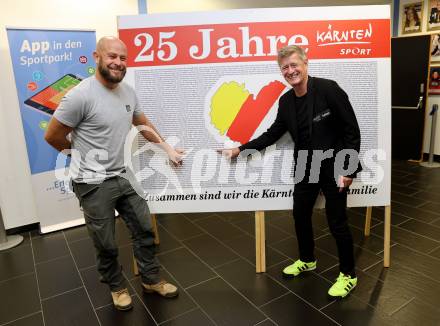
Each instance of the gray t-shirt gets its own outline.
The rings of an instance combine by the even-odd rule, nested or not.
[[[127,84],[121,83],[114,89],[108,89],[93,76],[84,80],[65,95],[54,114],[55,118],[60,122],[70,127],[74,128],[71,134],[72,152],[72,159],[70,167],[72,178],[75,182],[96,183],[100,182],[104,179],[121,173],[124,169],[124,145],[127,135],[132,127],[133,114],[140,114],[137,97],[134,90]]]

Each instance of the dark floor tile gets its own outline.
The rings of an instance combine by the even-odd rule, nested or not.
[[[212,236],[216,238],[221,241],[231,239],[235,237],[240,236],[244,234],[243,230],[237,227],[232,224],[225,221],[217,216],[213,216],[209,218],[197,221],[196,224],[199,226]]]
[[[416,298],[429,304],[436,302],[440,302],[440,282],[433,280],[428,277],[421,274],[417,269],[413,268],[413,265],[403,265],[392,259],[390,268],[385,268],[379,264],[367,270],[366,273],[373,278],[384,282],[385,286],[393,288],[406,294],[406,298],[411,296]]]
[[[393,193],[397,193],[409,196],[413,195],[419,192],[420,190],[410,186],[405,186],[394,184],[393,184],[391,188],[392,192],[392,197],[393,195]]]
[[[440,269],[440,260],[431,257],[425,254],[419,253],[408,248],[405,248],[399,245],[397,245],[391,248],[391,264],[395,262],[401,265],[408,266],[408,268],[413,268],[415,272],[427,276],[432,279],[438,280],[438,272]]]
[[[34,272],[34,265],[31,246],[29,245],[20,245],[20,246],[4,251],[0,251],[0,281],[2,281],[25,274]]]
[[[205,326],[214,325],[214,324],[200,309],[196,309],[194,310],[189,312],[176,318],[166,322],[161,325],[166,326],[185,326],[192,325],[196,326],[200,325],[201,326]]]
[[[327,307],[321,310],[325,314],[342,325],[370,326],[395,326],[393,319],[382,312],[361,301],[352,295],[341,300],[336,301]]]
[[[232,251],[221,243],[212,237],[206,234],[207,235],[202,235],[183,242],[187,247],[206,263],[211,267],[215,267],[227,263],[240,257]]]
[[[291,237],[271,245],[271,247],[288,257],[292,259],[297,259],[299,256],[298,246],[296,237]]]
[[[81,275],[88,294],[89,294],[92,304],[95,309],[105,306],[112,303],[112,299],[110,290],[108,285],[104,283],[100,282],[100,276],[95,266],[88,268],[81,271]],[[135,294],[135,292],[127,281],[127,287],[131,295]]]
[[[83,286],[77,270],[70,255],[65,257],[36,265],[38,279],[41,297],[43,299],[68,291]]]
[[[327,292],[331,285],[331,283],[314,272],[305,272],[294,278],[290,279],[283,277],[282,271],[287,265],[282,263],[271,267],[267,272],[272,278],[276,280],[291,291],[314,306],[315,308],[320,309],[329,304],[332,300],[327,297]]]
[[[388,280],[384,283],[379,277],[373,277],[357,269],[356,271],[358,282],[356,287],[350,295],[360,299],[361,301],[381,310],[383,312],[388,315],[395,311],[414,298],[411,290],[401,286],[401,283],[393,280]],[[338,266],[320,274],[331,282],[334,282],[339,272]]]
[[[72,242],[89,238],[89,235],[87,229],[85,225],[81,226],[80,226],[73,228],[68,229],[63,231],[67,240],[69,243]]]
[[[0,283],[0,291],[3,297],[0,306],[0,325],[37,312],[41,310],[36,279],[35,274],[30,274],[19,277],[6,281]]]
[[[243,212],[218,212],[215,214],[225,221],[234,224],[249,220],[254,220],[255,216],[255,212],[245,211],[241,211]]]
[[[317,325],[321,326],[332,325],[337,325],[337,324],[320,312],[293,294],[290,293],[262,307],[261,310],[268,315],[268,317],[278,325],[282,326],[301,325],[306,321],[307,325]]]
[[[173,276],[180,284],[184,288],[201,282],[216,276],[216,274],[195,256],[185,248],[182,248],[169,252],[159,256],[159,261]]]
[[[54,259],[64,256],[69,255],[69,252],[65,238],[63,232],[49,235],[32,238],[32,244],[35,257],[35,262],[38,263],[43,262]]]
[[[436,191],[429,191],[423,190],[413,195],[415,197],[426,200],[436,203],[439,203],[440,201],[440,194]],[[435,181],[437,186],[440,184],[440,178],[437,178],[439,179]],[[439,213],[439,211],[435,211],[438,213]]]
[[[80,240],[69,244],[71,251],[78,268],[81,269],[96,265],[96,252],[94,247],[93,242],[90,238],[85,238],[87,239]]]
[[[249,300],[257,306],[260,306],[274,299],[279,297],[288,291],[265,274],[264,273],[256,274],[254,266],[241,259],[222,266],[216,269],[217,273],[243,295]]]
[[[440,187],[439,183],[433,182],[431,182],[422,176],[417,176],[417,180],[414,180],[410,183],[407,185],[416,188],[420,190],[427,191],[431,192],[431,191],[435,192],[439,192],[440,191]]]
[[[363,230],[365,226],[366,214],[365,210],[361,215],[359,212],[352,209],[348,209],[347,212],[348,223],[352,226],[354,226]],[[374,226],[381,223],[382,223],[383,217],[383,213],[380,218],[380,219],[376,218],[372,213],[371,226]]]
[[[172,220],[176,218],[186,218],[186,215],[181,213],[166,213],[164,214],[155,214],[157,221],[161,223],[161,222],[166,220],[168,219],[172,219]]]
[[[411,219],[410,217],[403,215],[394,211],[393,209],[393,205],[391,205],[391,225],[399,225],[402,223]],[[384,207],[373,207],[372,213],[372,217],[382,222],[381,224],[383,228],[383,222],[385,219],[385,214]],[[371,227],[377,227],[377,223],[376,225],[371,225]]]
[[[270,319],[266,319],[266,320],[255,325],[258,326],[276,326],[276,324],[272,321]]]
[[[384,239],[372,233],[368,236],[364,236],[364,229],[361,230],[356,228],[351,228],[354,244],[364,249],[366,249],[376,254],[383,252],[384,248]],[[378,228],[384,228],[384,224],[382,223],[377,225]],[[395,243],[391,239],[391,244]]]
[[[439,219],[432,222],[431,224],[437,227],[440,227],[440,217]]]
[[[160,243],[156,246],[156,251],[158,254],[161,253],[171,250],[176,249],[182,246],[181,242],[176,239],[167,232],[162,226],[158,226],[158,230]]]
[[[265,238],[267,244],[269,244],[283,240],[292,236],[288,233],[283,231],[282,230],[267,223],[265,223]],[[235,224],[235,225],[247,233],[253,236],[255,236],[255,220],[248,220]]]
[[[440,242],[440,227],[438,227],[422,222],[415,220],[410,220],[398,226],[400,227],[407,230],[424,236],[429,238]]]
[[[417,220],[423,221],[429,223],[439,218],[440,218],[440,212],[433,212],[420,208],[413,207],[411,206],[393,202],[392,207],[392,211]]]
[[[209,212],[205,212],[203,213],[187,213],[183,214],[187,219],[193,222],[204,219],[212,217],[213,215],[217,215],[217,213]]]
[[[414,197],[395,192],[394,191],[391,195],[392,202],[393,201],[415,207],[419,207],[427,203],[427,201],[426,200]]]
[[[381,257],[357,245],[358,242],[355,242],[354,251],[355,262],[359,269],[363,269],[373,265],[382,259]],[[330,235],[316,240],[315,243],[316,247],[338,258],[338,254],[335,239]],[[372,244],[373,248],[377,251],[383,250],[383,240],[379,242],[381,242],[381,247],[377,244]],[[368,243],[369,240],[372,239],[371,236],[366,239],[359,240],[359,243],[362,244]],[[357,234],[357,232],[353,232],[353,234]],[[380,240],[372,240],[377,242]]]
[[[184,215],[180,214],[180,215],[176,214],[175,216],[168,217],[164,219],[159,219],[158,222],[172,235],[179,240],[182,240],[206,233],[198,227],[198,226],[187,219]]]
[[[93,310],[84,288],[80,288],[46,300],[42,301],[45,323],[46,326],[97,326],[99,323]]]
[[[291,217],[292,215],[292,210],[271,210],[269,211],[265,211],[265,215],[269,220],[272,219],[280,217]]]
[[[364,235],[364,231],[352,226],[351,231],[353,239],[353,243],[357,246],[376,254],[382,252],[384,249],[384,239],[371,233],[369,237]],[[319,248],[337,257],[337,251],[336,242],[333,236],[330,234],[315,240],[315,245]]]
[[[438,201],[436,202],[429,202],[419,207],[422,209],[430,211],[435,213],[439,213],[440,211],[440,205]]]
[[[397,177],[392,176],[391,182],[392,180],[392,185],[399,185],[404,186],[413,185],[415,182],[414,176],[412,175],[406,174],[408,175],[400,176],[395,176]]]
[[[255,266],[256,254],[256,246],[255,239],[249,235],[245,235],[223,242],[223,243],[248,261]],[[283,255],[274,250],[269,246],[266,245],[266,266],[268,267],[278,263],[285,260],[286,256]]]
[[[287,239],[272,245],[272,247],[290,258],[292,260],[288,264],[292,263],[299,258],[298,247],[296,238],[292,237],[292,238]],[[315,248],[315,257],[318,262],[316,271],[319,273],[333,266],[338,263],[338,259],[335,256],[323,251],[319,248]]]
[[[64,231],[59,231],[47,233],[40,233],[40,228],[36,228],[38,229],[34,229],[29,232],[30,233],[30,237],[31,239],[35,239],[43,237],[49,237],[56,236],[64,233],[62,232]]]
[[[419,235],[399,227],[400,226],[391,226],[391,238],[394,243],[400,244],[421,252],[428,252],[432,250],[438,246],[438,242]],[[371,229],[371,233],[380,237],[383,237],[384,233],[384,228],[379,226],[380,227],[375,227]]]
[[[39,312],[37,313],[32,315],[15,321],[11,323],[6,324],[5,326],[44,326],[42,314],[43,313]]]
[[[150,326],[157,325],[153,319],[137,296],[134,296],[132,299],[133,309],[126,311],[121,312],[114,308],[113,304],[108,305],[102,308],[95,310],[101,323],[101,325],[110,326]]]
[[[242,297],[232,288],[222,280],[220,278],[216,278],[191,288],[188,290],[189,294],[193,297],[200,306],[214,321],[217,325],[253,325],[266,319],[266,318],[261,312]]]
[[[287,213],[280,216],[271,217],[266,219],[267,224],[269,224],[277,227],[288,232],[295,232],[294,222],[291,210],[290,212]]]
[[[434,257],[438,259],[440,259],[440,245],[439,248],[436,249],[430,252],[429,255]]]
[[[157,323],[161,323],[168,320],[175,318],[180,315],[195,309],[196,307],[194,301],[190,298],[185,290],[179,287],[179,293],[178,297],[172,298],[166,298],[154,293],[144,293],[141,286],[141,279],[138,277],[130,280],[131,284]],[[178,285],[175,279],[165,271],[162,269],[161,274],[163,278],[172,283]]]
[[[397,166],[397,168],[393,168],[392,171],[392,177],[401,177],[406,176],[410,173],[407,172],[409,171],[404,169],[400,170]]]
[[[429,305],[417,299],[412,301],[394,314],[393,314],[392,318],[396,320],[396,325],[415,325],[432,326],[436,326],[440,325],[440,310],[437,305],[435,306]]]

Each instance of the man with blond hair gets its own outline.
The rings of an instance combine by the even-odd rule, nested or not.
[[[347,95],[335,81],[308,76],[308,59],[304,50],[297,46],[290,45],[278,50],[278,62],[282,75],[292,88],[279,98],[279,105],[276,119],[267,131],[255,139],[239,147],[221,150],[222,154],[232,157],[251,150],[261,150],[277,141],[285,132],[289,132],[294,142],[294,154],[296,162],[293,213],[299,250],[299,259],[283,269],[284,277],[295,277],[304,272],[316,269],[317,263],[314,253],[314,243],[312,223],[312,211],[319,192],[322,191],[326,199],[326,210],[329,229],[336,241],[340,265],[340,272],[336,281],[327,293],[332,297],[345,297],[357,285],[353,248],[353,242],[346,215],[347,191],[357,173],[361,170],[357,155],[360,149],[360,132],[354,112]],[[303,164],[298,163],[301,159],[305,153],[306,157]],[[346,157],[345,153],[351,154]]]

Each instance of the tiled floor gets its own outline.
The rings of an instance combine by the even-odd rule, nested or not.
[[[440,169],[432,170],[398,161],[393,163],[392,185],[392,267],[383,269],[383,208],[373,209],[372,235],[366,239],[363,235],[364,209],[350,209],[349,214],[355,240],[359,285],[349,298],[339,301],[330,301],[325,294],[338,272],[334,241],[328,232],[324,215],[318,210],[314,217],[318,269],[294,280],[284,280],[280,273],[282,268],[297,256],[297,246],[293,231],[293,222],[289,212],[268,212],[266,220],[267,244],[267,274],[255,274],[254,225],[252,213],[196,214],[158,215],[161,241],[158,252],[164,276],[180,286],[181,292],[177,299],[165,299],[158,296],[142,294],[139,278],[133,274],[131,240],[124,225],[117,220],[117,239],[120,250],[120,260],[134,300],[134,309],[129,312],[118,312],[112,306],[109,291],[100,281],[95,266],[94,250],[85,230],[81,227],[43,236],[31,231],[25,234],[25,242],[16,248],[0,253],[0,325],[17,326],[110,325],[261,325],[413,325],[440,326]]]

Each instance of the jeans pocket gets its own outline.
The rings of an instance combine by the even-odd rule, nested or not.
[[[81,208],[83,205],[84,200],[85,200],[90,197],[97,193],[100,187],[100,184],[95,184],[77,183],[73,183],[73,190],[77,197],[80,203]]]

